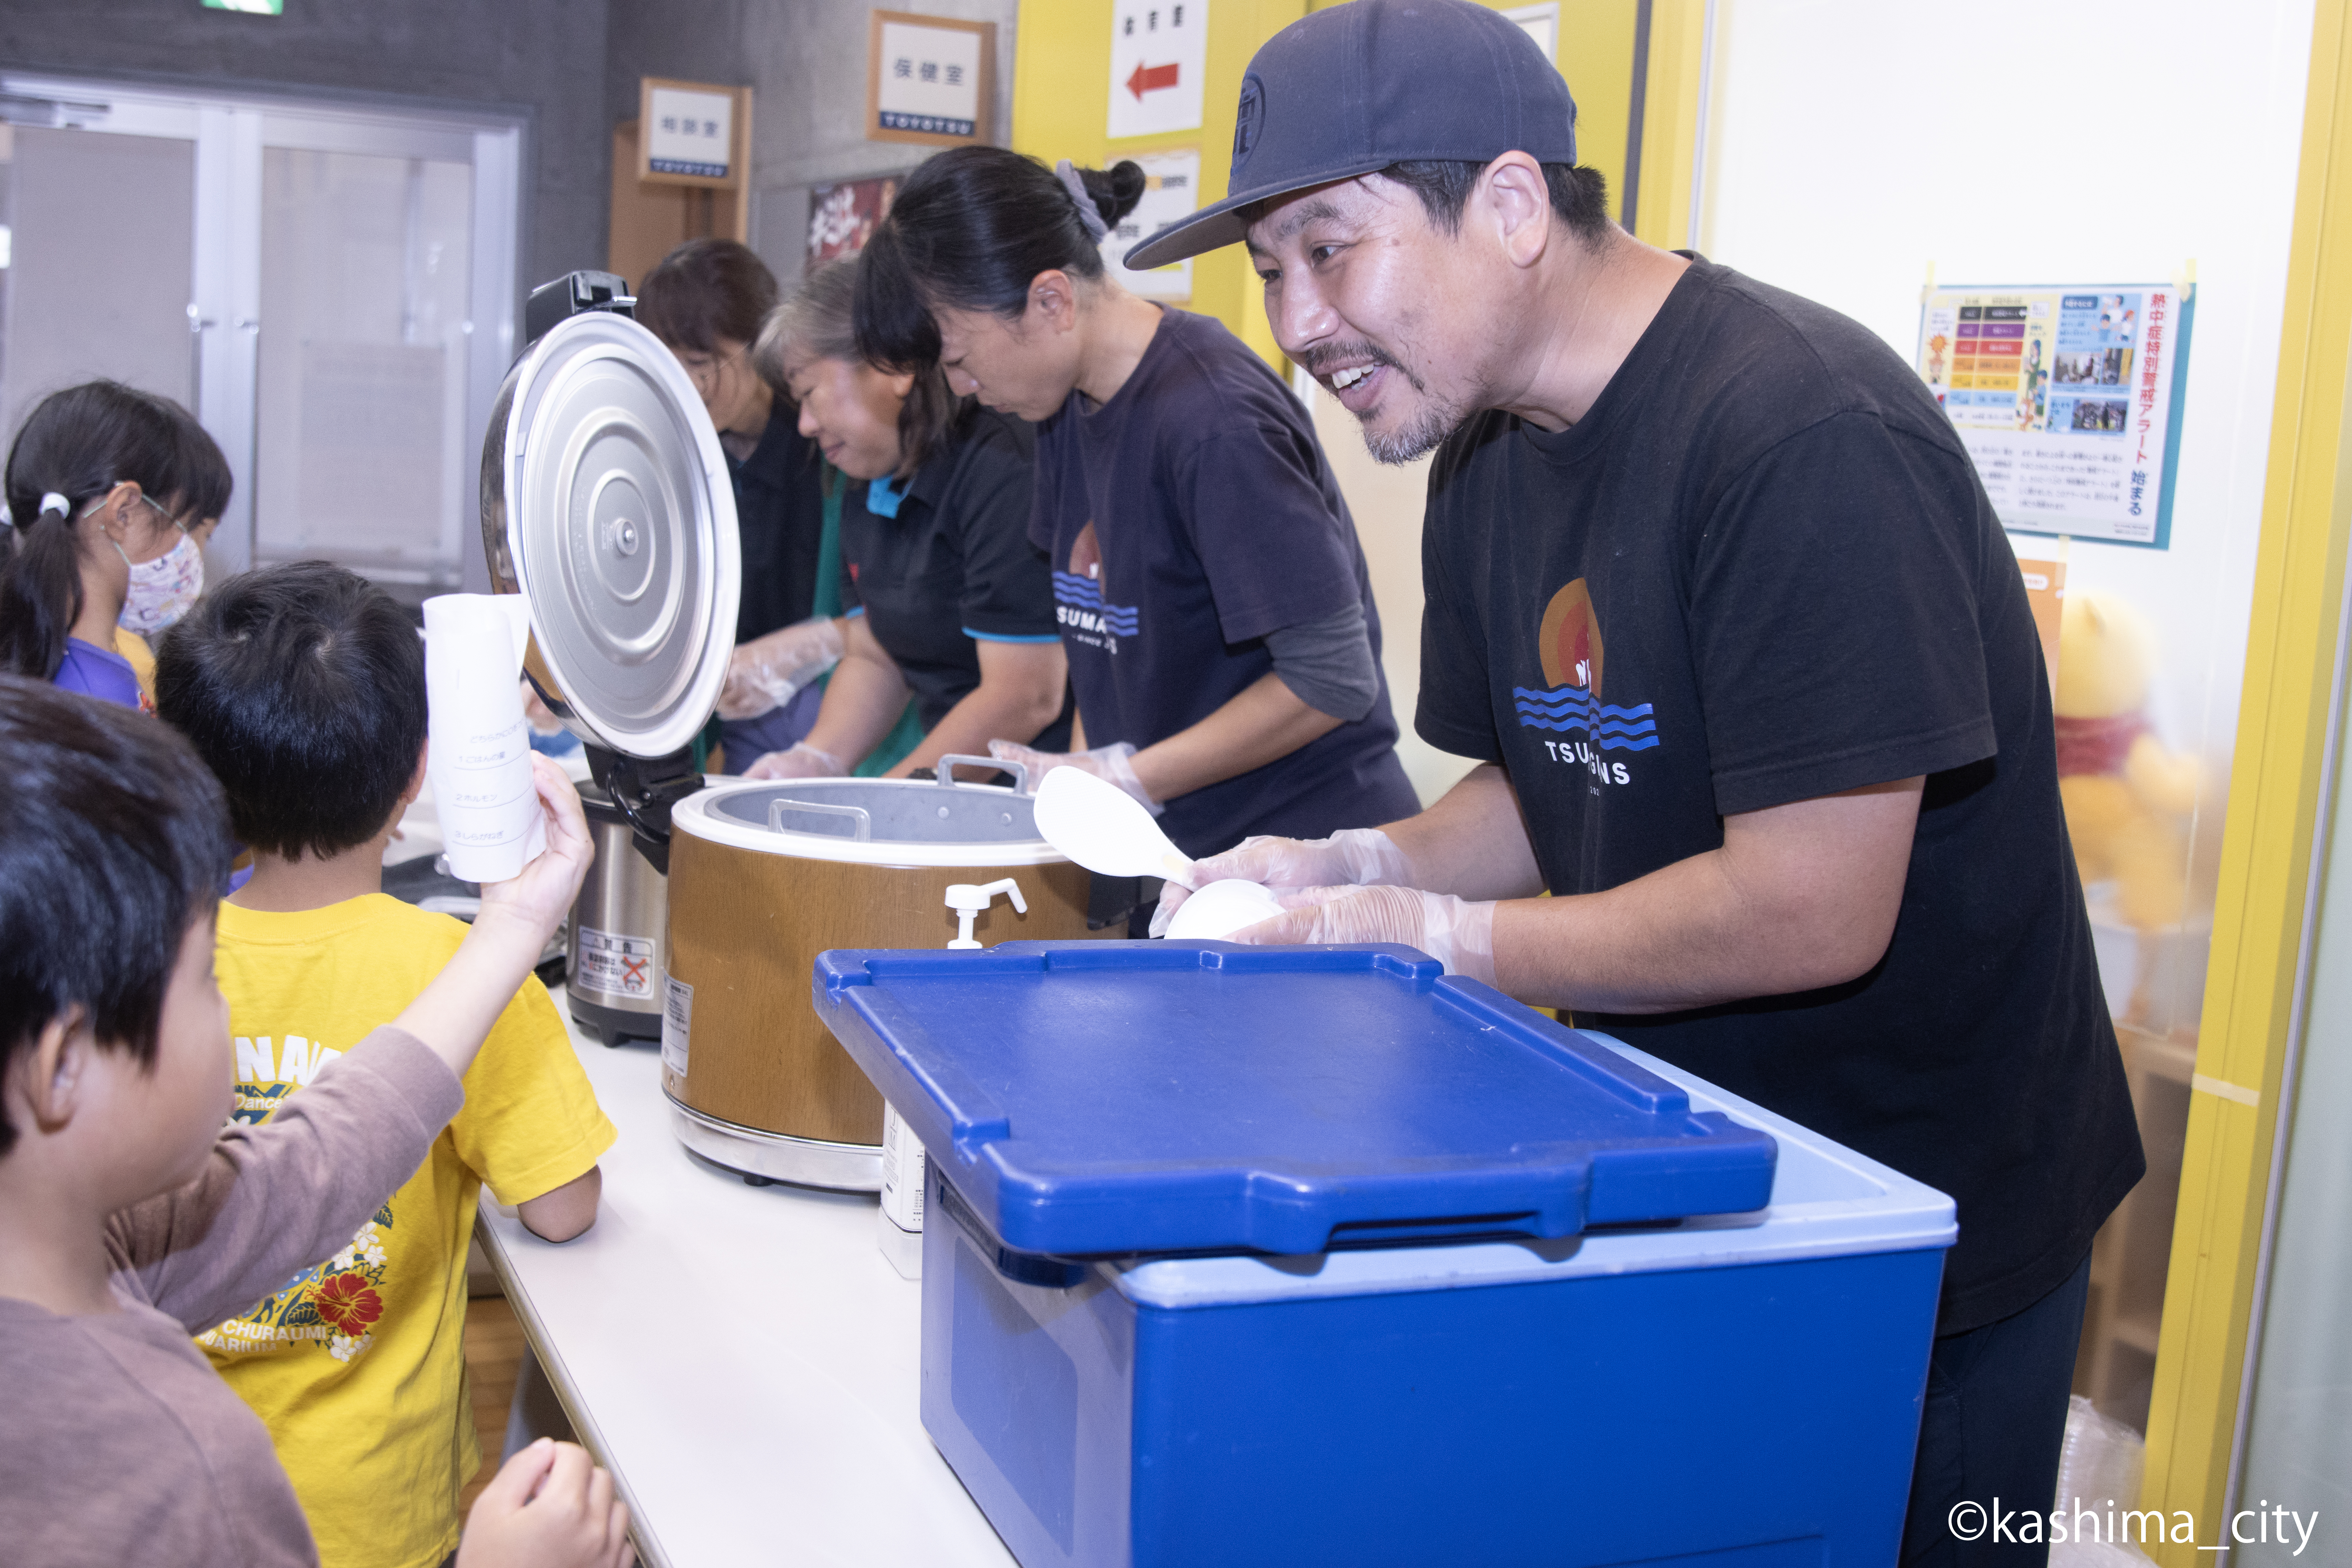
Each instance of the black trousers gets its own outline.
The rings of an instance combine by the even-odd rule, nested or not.
[[[2069,1279],[2040,1300],[2008,1318],[1934,1342],[1902,1552],[1904,1568],[2039,1568],[2046,1563],[2047,1544],[2017,1541],[2015,1520],[2032,1512],[2046,1516],[2033,1535],[2044,1535],[2053,1498],[2088,1286],[2088,1255]],[[2014,1516],[2005,1530],[1995,1528],[2001,1515]]]

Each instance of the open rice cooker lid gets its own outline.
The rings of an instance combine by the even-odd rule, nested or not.
[[[1037,834],[1032,797],[997,785],[883,779],[815,779],[716,784],[679,802],[671,815],[675,832],[759,853],[845,863],[927,868],[1021,866],[1056,864],[1066,858]]]
[[[494,589],[528,596],[534,636],[526,667],[551,707],[583,741],[639,758],[664,757],[687,746],[709,719],[725,678],[735,634],[740,586],[739,542],[731,482],[716,432],[683,367],[651,332],[625,315],[597,309],[557,321],[514,364],[492,412],[482,460],[482,524]]]

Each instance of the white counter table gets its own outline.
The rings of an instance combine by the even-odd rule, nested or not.
[[[604,1158],[602,1213],[587,1235],[562,1247],[539,1241],[485,1199],[478,1236],[582,1440],[614,1475],[632,1510],[642,1558],[657,1568],[710,1568],[773,1563],[1011,1567],[1012,1558],[923,1431],[919,1415],[919,1286],[898,1276],[877,1249],[876,1201],[778,1185],[758,1189],[689,1157],[671,1135],[656,1050],[649,1045],[608,1049],[574,1031],[574,1046],[619,1140]]]

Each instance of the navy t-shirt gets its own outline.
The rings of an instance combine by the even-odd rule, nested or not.
[[[1647,1016],[1577,1016],[1951,1194],[1960,1236],[1947,1262],[1939,1332],[1962,1331],[2022,1310],[2067,1279],[2145,1164],[2060,805],[2050,690],[2019,567],[1963,446],[1916,374],[1869,331],[1825,308],[1696,259],[1583,420],[1557,434],[1490,411],[1449,437],[1432,468],[1424,540],[1424,672],[1416,727],[1436,746],[1506,767],[1549,889],[1561,895],[1607,890],[1723,844],[1722,817],[1919,774],[1927,780],[1898,919],[1886,954],[1860,979],[1823,990]]]
[[[845,609],[866,616],[872,634],[900,668],[916,702],[926,733],[982,681],[977,642],[1051,643],[1059,637],[1046,560],[1028,540],[1035,440],[1026,422],[974,406],[967,410],[899,495],[894,515],[879,515],[868,507],[870,486],[853,482],[845,494],[840,530]],[[1003,737],[1058,751],[1068,744],[1067,711],[1039,735]]]
[[[1080,393],[1038,427],[1036,484],[1029,536],[1048,552],[1064,641],[1087,743],[1150,746],[1202,721],[1274,668],[1265,636],[1361,605],[1377,659],[1381,629],[1353,522],[1304,410],[1264,362],[1213,319],[1169,309],[1129,379],[1109,401],[1089,412]],[[1187,855],[1219,853],[1253,833],[1308,837],[1397,820],[1419,809],[1393,748],[1397,733],[1384,678],[1373,710],[1272,763],[1169,801],[1161,826]]]

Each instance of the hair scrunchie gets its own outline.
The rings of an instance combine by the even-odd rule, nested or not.
[[[1108,235],[1108,226],[1092,196],[1087,193],[1083,179],[1068,159],[1058,162],[1055,173],[1072,197],[1088,235],[1098,243]]]
[[[49,491],[43,494],[38,510],[39,515],[45,517],[53,511],[61,518],[69,518],[71,514],[71,504],[68,497],[59,492]]]

